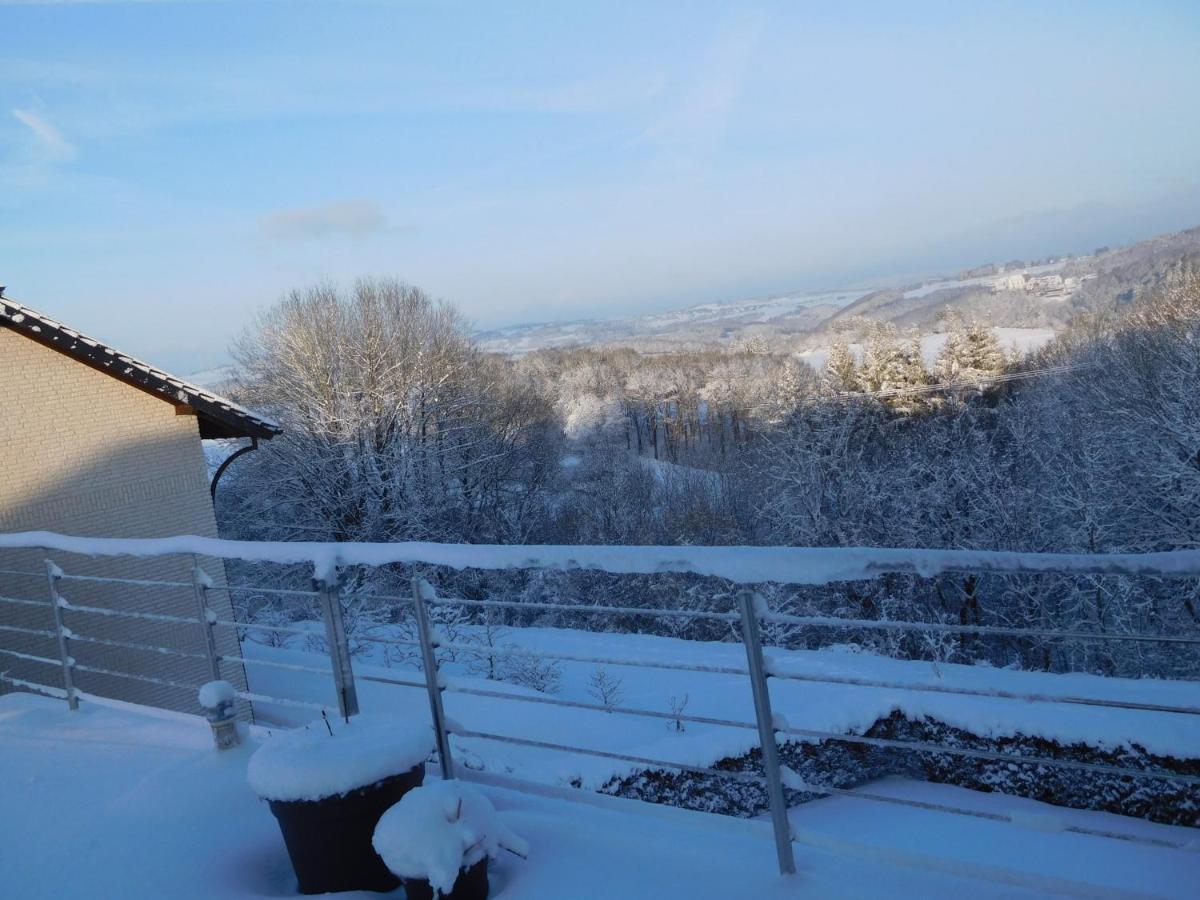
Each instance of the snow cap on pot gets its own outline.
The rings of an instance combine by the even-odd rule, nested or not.
[[[476,789],[457,781],[442,781],[413,790],[382,816],[375,831],[372,845],[391,871],[405,880],[423,880],[442,895],[451,895],[460,874],[488,858],[495,858],[501,848],[523,857],[528,854],[528,845],[505,825],[489,800]]]
[[[416,726],[398,717],[362,715],[347,722],[322,718],[302,728],[274,733],[251,757],[247,771],[248,782],[260,798],[273,801],[314,801],[345,794],[402,773],[422,764],[432,754],[435,745],[432,730],[426,725]]]

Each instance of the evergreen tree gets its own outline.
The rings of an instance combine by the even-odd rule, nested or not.
[[[901,337],[893,324],[881,323],[874,327],[866,342],[859,379],[864,391],[884,395],[880,398],[889,406],[900,411],[911,411],[921,404],[912,394],[900,393],[929,383],[922,359],[919,341],[915,331]]]
[[[1008,361],[1005,353],[992,329],[976,321],[967,324],[960,315],[952,314],[945,319],[949,327],[947,340],[938,358],[934,372],[937,381],[943,383],[970,383],[994,377],[1003,371]]]
[[[845,340],[840,338],[832,344],[825,364],[824,381],[827,387],[836,392],[851,392],[859,389],[859,379],[854,358]]]

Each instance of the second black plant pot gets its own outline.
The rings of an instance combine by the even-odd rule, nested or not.
[[[489,858],[485,857],[466,869],[461,870],[450,893],[436,895],[443,900],[486,900],[489,893],[489,885],[487,865]],[[404,884],[407,900],[434,900],[435,894],[428,881],[421,879],[411,879],[405,878]]]

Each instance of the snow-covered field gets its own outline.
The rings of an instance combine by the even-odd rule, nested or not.
[[[878,719],[899,710],[914,720],[925,715],[985,737],[1024,735],[1112,748],[1135,742],[1153,753],[1185,757],[1200,756],[1200,717],[1171,713],[921,691],[918,687],[951,688],[1053,697],[1119,700],[1170,706],[1194,706],[1196,685],[1189,682],[1109,678],[1080,674],[1061,675],[951,664],[896,660],[843,649],[796,651],[768,648],[769,666],[776,674],[882,682],[889,688],[771,679],[774,712],[791,728],[836,733],[861,733]],[[745,669],[746,660],[741,643],[707,643],[647,635],[597,633],[566,629],[512,628],[497,639],[508,648],[604,659],[609,677],[620,680],[620,707],[669,713],[673,702],[687,697],[686,714],[746,723],[746,728],[687,723],[682,733],[668,720],[521,701],[521,697],[598,703],[590,685],[596,663],[562,662],[559,691],[551,695],[474,675],[468,653],[443,664],[446,714],[463,730],[486,732],[691,765],[706,765],[757,746],[749,681],[745,676],[644,667],[646,662]],[[454,737],[453,747],[466,766],[549,784],[577,783],[592,789],[636,767],[609,759],[512,745],[484,739]],[[364,712],[400,713],[427,721],[430,712],[417,665],[394,659],[386,667],[381,645],[372,645],[354,660],[360,703]],[[329,675],[252,665],[246,667],[253,692],[270,696],[335,704]],[[324,655],[245,642],[246,657],[325,669]],[[307,710],[260,702],[254,706],[260,720],[299,724],[312,716]],[[417,687],[402,687],[363,680],[363,676],[411,681]],[[511,698],[454,693],[455,688],[483,690]],[[621,660],[644,664],[619,666]]]
[[[526,324],[486,331],[477,335],[480,345],[488,351],[518,355],[542,348],[576,345],[604,344],[671,334],[686,335],[714,325],[735,328],[799,316],[813,308],[839,309],[868,294],[866,289],[849,288],[825,291],[803,292],[770,297],[702,304],[675,310],[619,318]]]
[[[777,876],[771,831],[767,823],[712,816],[553,788],[540,793],[507,789],[491,777],[483,789],[512,829],[531,844],[527,861],[506,855],[493,868],[493,896],[501,900],[584,898],[896,897],[1189,897],[1200,880],[1200,855],[935,813],[841,798],[810,803],[792,813],[799,873],[790,879]],[[256,799],[245,781],[246,763],[255,741],[269,738],[257,728],[250,744],[221,755],[212,749],[207,725],[200,718],[89,700],[74,714],[60,701],[24,694],[0,696],[0,820],[6,824],[0,846],[0,891],[13,898],[279,898],[296,893],[284,846],[266,805]],[[1019,803],[1034,824],[1045,806],[941,786],[889,781],[874,786],[875,791],[953,805],[974,804],[983,811]],[[1075,824],[1104,829],[1116,818],[1105,814],[1055,811]],[[1177,835],[1184,830],[1134,822],[1145,836]]]

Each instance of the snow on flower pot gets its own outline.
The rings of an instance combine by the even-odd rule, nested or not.
[[[475,789],[456,781],[444,781],[413,790],[384,814],[375,830],[373,845],[389,869],[403,880],[408,900],[431,900],[436,897],[446,900],[485,900],[489,890],[487,864],[502,848],[523,857],[528,853],[527,844],[506,827],[488,799]]]
[[[372,848],[372,835],[381,816],[424,780],[424,762],[434,750],[433,732],[426,726],[415,726],[398,718],[359,716],[347,723],[319,720],[301,729],[276,733],[253,754],[247,770],[248,781],[260,798],[268,801],[282,833],[302,894],[355,890],[389,891],[400,883]]]

